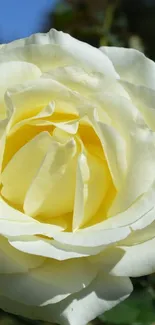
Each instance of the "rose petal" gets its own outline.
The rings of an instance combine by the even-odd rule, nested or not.
[[[17,149],[18,151],[14,154],[12,158],[4,169],[1,175],[1,181],[3,186],[1,192],[4,197],[5,198],[14,204],[22,205],[27,191],[31,183],[34,176],[40,167],[43,160],[47,152],[52,140],[51,135],[47,132],[41,132],[41,133],[28,142],[18,150],[15,146],[18,147],[21,140],[17,138],[17,146],[13,140],[14,147],[6,148],[6,155],[10,155],[9,149],[14,151]],[[27,133],[24,134],[23,130],[23,137],[27,137]]]
[[[44,258],[40,256],[36,256],[28,254],[24,254],[18,250],[13,248],[8,242],[6,238],[0,236],[0,262],[1,260],[0,267],[0,273],[6,274],[19,273],[23,273],[27,272],[31,269],[35,268],[39,266],[44,263],[45,258]]]
[[[110,182],[110,177],[107,165],[103,160],[99,159],[92,154],[88,154],[82,153],[79,157],[78,161],[77,172],[76,188],[75,199],[74,211],[73,220],[73,230],[76,230],[90,220],[97,212],[105,196],[109,186]]]
[[[24,214],[18,210],[10,206],[4,201],[0,198],[0,234],[9,237],[31,235],[44,235],[48,237],[52,237],[54,232],[58,232],[63,230],[66,228],[66,224],[64,219],[53,220],[53,224],[45,224],[38,221]]]
[[[76,39],[75,39],[68,34],[51,29],[48,34],[37,34],[30,37],[24,40],[19,40],[4,46],[1,50],[0,55],[0,61],[19,60],[28,61],[34,63],[40,67],[42,71],[48,71],[54,65],[61,66],[63,61],[65,66],[67,61],[76,62],[81,66],[85,66],[90,68],[91,70],[98,71],[106,75],[110,75],[116,77],[117,75],[110,60],[102,53],[98,49]]]
[[[108,76],[104,76],[101,72],[93,72],[85,71],[87,70],[77,66],[66,66],[62,67],[56,67],[58,68],[52,70],[45,73],[40,77],[45,78],[50,78],[57,81],[71,89],[75,91],[75,90],[79,92],[80,94],[85,96],[89,98],[93,97],[96,101],[98,100],[96,92],[97,92],[101,91],[105,93],[109,91],[114,94],[123,96],[129,98],[128,94],[125,90],[123,86],[114,78]]]
[[[155,83],[155,65],[153,61],[149,59],[142,53],[134,49],[130,49],[115,47],[101,47],[100,49],[103,53],[107,55],[107,56],[113,64],[116,70],[122,79],[126,80],[134,84],[139,85],[143,85],[152,88]]]
[[[155,157],[155,136],[152,131],[146,129],[142,129],[134,132],[131,136],[131,144],[129,149],[128,166],[127,174],[121,189],[118,193],[109,211],[109,216],[114,216],[120,212],[124,211],[143,194],[148,191],[150,187],[155,179],[155,171],[154,167]]]
[[[75,142],[72,138],[64,144],[60,144],[59,142],[53,140],[51,144],[44,160],[40,168],[37,172],[26,195],[24,203],[24,209],[25,213],[34,217],[38,215],[43,219],[49,216],[53,217],[57,217],[72,212],[74,201],[75,178],[76,164],[75,156],[77,151]]]
[[[155,218],[154,210],[155,192],[155,182],[153,182],[153,183],[147,192],[144,194],[137,200],[125,211],[105,220],[101,223],[92,226],[87,229],[83,230],[84,231],[104,229],[108,229],[112,228],[117,230],[120,227],[128,226],[133,228],[135,230],[142,229],[144,228],[152,222]]]
[[[154,252],[155,238],[136,245],[130,246],[128,246],[120,245],[119,248],[123,249],[124,253],[123,257],[122,257],[114,267],[111,272],[112,275],[123,276],[137,277],[142,276],[153,273],[155,272],[155,256]],[[116,254],[116,251],[114,249],[113,254]],[[144,240],[146,240],[145,237]]]
[[[49,103],[53,102],[55,103],[54,112],[60,114],[63,118],[66,114],[65,119],[66,121],[71,119],[76,121],[79,116],[83,117],[94,105],[88,100],[80,94],[76,92],[71,90],[60,83],[54,80],[45,78],[41,78],[33,82],[25,83],[23,86],[19,85],[15,87],[10,89],[7,97],[6,97],[8,109],[10,105],[10,111],[14,110],[11,118],[10,127],[12,127],[17,123],[25,119],[30,118],[36,116],[37,119],[37,114],[41,113],[42,109],[49,105]],[[54,121],[52,116],[52,120]]]
[[[54,259],[46,260],[39,268],[33,269],[29,273],[21,274],[11,274],[13,275],[0,274],[0,280],[1,294],[9,298],[28,305],[39,306],[45,306],[62,300],[72,293],[75,293],[88,286],[95,277],[97,272],[96,267],[90,264],[90,262],[83,258],[78,259],[74,259],[61,262]]]
[[[14,247],[20,251],[25,253],[37,255],[62,261],[65,260],[69,259],[74,258],[84,257],[89,255],[90,251],[86,249],[86,250],[72,247],[66,247],[56,242],[57,241],[47,239],[39,238],[35,236],[27,236],[23,238],[24,237],[21,236],[17,237],[9,238],[9,243]],[[90,252],[93,253],[93,250]]]
[[[127,237],[130,233],[131,231],[129,227],[121,227],[116,230],[117,229],[103,229],[93,230],[93,227],[90,231],[89,228],[85,228],[88,230],[79,230],[73,233],[65,232],[61,233],[60,235],[58,234],[54,234],[53,237],[57,242],[63,243],[68,245],[88,247],[95,247],[104,245],[108,245],[116,242]]]
[[[111,174],[113,182],[117,190],[119,190],[120,189],[126,174],[127,167],[126,154],[126,144],[124,140],[115,129],[111,126],[106,125],[99,121],[94,121],[94,126],[98,134],[102,144],[105,155],[107,159],[108,164]]]
[[[4,101],[4,94],[8,88],[9,88],[16,85],[16,84],[20,84],[28,81],[37,79],[41,76],[41,72],[39,68],[33,64],[26,62],[19,62],[21,61],[15,62],[11,61],[4,63],[0,63],[0,73],[1,77],[0,82],[0,119],[6,117],[6,109]]]
[[[129,279],[125,277],[114,277],[101,273],[92,283],[92,284],[80,292],[74,295],[72,295],[58,304],[50,305],[45,307],[37,308],[24,305],[20,303],[15,302],[15,300],[10,300],[3,296],[2,299],[0,295],[0,305],[5,311],[9,311],[15,314],[19,315],[19,311],[22,316],[27,317],[33,319],[45,320],[51,322],[55,322],[59,323],[63,325],[69,324],[70,325],[84,325],[101,314],[118,304],[120,302],[128,297],[132,290],[132,285]]]
[[[155,110],[154,106],[155,100],[155,90],[148,88],[144,86],[135,85],[125,81],[120,81],[120,83],[128,93],[135,106],[139,109],[143,116],[145,121],[151,130],[155,131]]]

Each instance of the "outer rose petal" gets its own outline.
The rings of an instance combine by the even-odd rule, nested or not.
[[[29,254],[32,254],[63,261],[68,259],[89,256],[89,254],[92,254],[98,252],[97,250],[95,251],[87,249],[77,247],[73,247],[69,246],[70,247],[65,247],[65,245],[61,245],[55,241],[54,240],[39,238],[35,236],[27,236],[23,238],[24,237],[18,236],[20,237],[9,238],[9,243],[18,250],[22,252],[25,252]]]
[[[139,129],[139,131],[137,127],[137,130],[131,134],[131,142],[128,151],[128,167],[127,174],[121,189],[115,199],[109,211],[109,216],[114,216],[120,212],[125,211],[129,207],[143,194],[147,192],[155,179],[155,170],[154,166],[155,162],[155,135],[151,130],[147,129]]]
[[[130,233],[131,231],[129,226],[116,229],[99,229],[95,230],[87,228],[87,230],[86,231],[80,230],[74,233],[64,232],[60,234],[59,233],[55,234],[53,234],[53,238],[57,241],[63,244],[63,243],[66,244],[75,246],[90,247],[95,247],[104,245],[108,245],[116,242],[127,237]]]
[[[134,104],[139,110],[142,114],[146,123],[149,127],[151,130],[155,131],[155,110],[154,106],[155,100],[155,90],[151,88],[151,89],[144,86],[135,85],[126,81],[122,80],[120,80],[120,84],[124,86],[123,87],[128,93],[130,97],[130,98]]]
[[[139,244],[133,244],[126,246],[123,242],[119,244],[119,246],[111,248],[97,256],[90,257],[90,261],[96,265],[98,263],[103,270],[110,273],[111,275],[118,276],[122,276],[137,277],[146,275],[155,272],[155,256],[154,252],[155,238],[152,239]]]
[[[102,47],[99,49],[103,52],[102,53],[106,54],[113,64],[116,70],[120,76],[120,78],[128,81],[134,84],[139,85],[143,85],[152,88],[154,88],[155,82],[155,65],[153,61],[149,59],[142,53],[136,50],[132,49],[121,48],[113,47]]]
[[[45,78],[41,78],[33,82],[29,82],[22,85],[18,85],[10,89],[9,90],[9,94],[6,98],[7,102],[7,106],[9,106],[10,112],[12,116],[10,123],[10,127],[16,123],[35,116],[37,117],[40,112],[52,102],[56,103],[52,110],[56,113],[65,114],[71,114],[76,120],[79,116],[82,117],[88,114],[88,110],[92,110],[94,106],[94,102],[92,105],[91,101],[86,98],[79,93],[71,90],[65,86],[58,82],[54,80]],[[61,111],[63,106],[63,112]],[[11,112],[13,107],[13,113]]]
[[[68,296],[77,292],[88,286],[96,276],[97,272],[97,267],[93,265],[85,258],[78,259],[73,259],[61,262],[53,259],[47,259],[38,267],[31,269],[29,272],[20,274],[16,273],[12,274],[0,274],[0,289],[1,287],[0,295],[3,295],[11,299],[22,303],[26,305],[39,306],[47,306],[45,305],[56,303],[62,300]]]
[[[89,98],[93,97],[97,102],[99,100],[98,99],[95,93],[100,91],[105,93],[109,91],[113,93],[114,94],[123,96],[129,98],[128,94],[127,93],[121,85],[115,78],[107,76],[105,76],[100,72],[90,72],[78,66],[66,66],[62,67],[59,67],[48,72],[43,74],[41,78],[50,78],[58,81],[73,90],[77,90],[80,94],[85,96]]]
[[[116,79],[117,74],[112,64],[108,58],[104,55],[98,49],[76,39],[75,39],[68,34],[51,29],[48,34],[41,34],[33,35],[29,38],[17,41],[4,46],[0,50],[0,62],[10,61],[11,60],[26,61],[34,63],[43,71],[48,71],[54,66],[66,65],[66,62],[75,63],[79,65],[88,67],[92,71],[97,71],[102,73],[106,75],[112,76]],[[54,55],[57,53],[57,56]]]
[[[0,119],[6,117],[6,107],[4,101],[4,94],[8,88],[12,87],[17,84],[21,84],[25,82],[30,80],[34,80],[40,77],[41,76],[41,72],[39,68],[35,65],[27,62],[22,62],[18,61],[18,62],[11,61],[9,62],[0,63],[0,73],[1,77],[0,82]]]
[[[143,243],[131,246],[120,246],[124,251],[125,253],[122,258],[114,268],[111,273],[111,274],[115,275],[124,276],[137,277],[142,276],[153,273],[155,272],[155,255],[154,251],[155,243],[155,238],[152,239],[144,242]]]
[[[86,325],[89,321],[118,304],[121,301],[128,297],[128,296],[132,291],[132,285],[129,279],[125,277],[113,277],[102,273],[97,276],[97,278],[85,289],[76,294],[72,295],[58,304],[51,305],[41,308],[29,307],[8,299],[4,297],[0,298],[0,304],[3,310],[18,314],[20,309],[21,315],[32,319],[46,320],[52,322],[57,322],[63,325]]]
[[[27,272],[31,269],[38,267],[44,262],[45,258],[44,258],[40,256],[33,256],[29,254],[24,254],[18,250],[16,250],[8,243],[7,239],[1,236],[0,237],[0,274],[13,274],[18,273],[18,274]]]

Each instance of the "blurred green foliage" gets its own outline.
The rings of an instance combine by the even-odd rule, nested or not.
[[[98,47],[102,45],[117,46],[132,47],[146,53],[147,56],[155,60],[155,44],[154,40],[155,32],[155,0],[63,0],[58,2],[54,12],[49,13],[49,14],[44,31],[48,31],[51,27],[55,27],[56,29],[68,32],[75,37],[92,45]]]
[[[136,325],[140,324],[149,325],[154,323],[155,321],[155,301],[151,291],[150,292],[148,288],[145,288],[139,292],[135,290],[133,292],[131,296],[126,300],[119,305],[118,305],[114,308],[103,315],[99,318],[105,323],[116,324],[124,324],[129,325],[131,324]],[[140,278],[139,281],[141,281]]]

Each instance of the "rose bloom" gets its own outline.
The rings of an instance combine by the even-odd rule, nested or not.
[[[29,318],[69,325],[84,325],[88,322],[129,296],[132,290],[132,285],[129,278],[148,274],[155,271],[155,127],[155,64],[138,51],[130,49],[104,47],[98,50],[63,33],[52,30],[47,34],[39,34],[1,46],[0,51],[0,181],[0,306],[3,310]]]

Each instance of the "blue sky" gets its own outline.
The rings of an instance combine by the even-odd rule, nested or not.
[[[40,30],[40,26],[42,26],[47,13],[54,7],[54,4],[59,0],[0,0],[0,42],[8,42],[13,40],[19,38],[25,37],[31,34]]]

